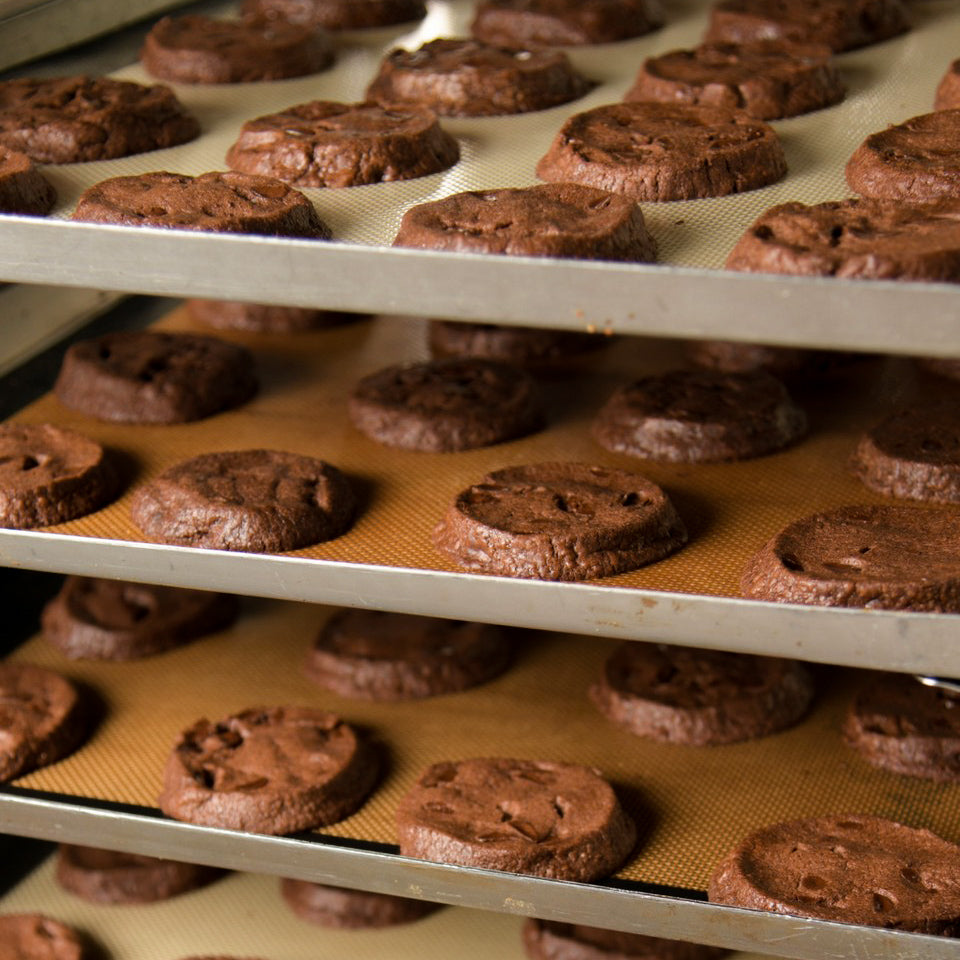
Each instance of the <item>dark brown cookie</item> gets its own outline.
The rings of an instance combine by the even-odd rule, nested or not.
[[[934,107],[935,110],[952,109],[960,109],[960,58],[952,62],[937,88]]]
[[[625,814],[611,786],[596,770],[571,764],[514,759],[486,758],[433,764],[401,800],[397,812],[397,831],[402,856],[564,880],[587,882],[609,875],[621,865],[634,847],[636,832],[633,821]]]
[[[487,43],[518,47],[528,44],[552,46],[580,45],[613,42],[644,35],[660,27],[663,22],[663,13],[659,0],[478,0],[470,32],[474,37]]]
[[[74,929],[58,921],[39,914],[9,914],[0,916],[0,955],[5,960],[89,960],[92,956],[85,946],[83,937]]]
[[[808,206],[794,201],[771,208],[752,224],[727,257],[726,268],[731,270],[814,276],[835,276],[844,278],[960,281],[960,201],[950,200],[920,204],[893,201],[851,199]]]
[[[730,374],[708,371],[676,371],[644,378],[617,390],[595,417],[591,428],[594,439],[608,450],[641,458],[677,462],[719,462],[746,459],[772,453],[790,444],[806,432],[807,421],[804,412],[793,403],[780,381],[763,372]]]
[[[166,16],[156,23],[146,36],[139,58],[147,72],[160,79],[183,83],[232,83],[275,80],[303,76],[319,72],[330,66],[334,59],[333,45],[329,37],[319,29],[275,19],[215,20],[201,14],[175,17]]]
[[[131,508],[132,520],[146,535],[162,543],[227,550],[267,553],[293,550],[339,536],[352,524],[356,500],[348,480],[337,468],[321,460],[282,451],[246,450],[201,455],[173,466],[134,492]]]
[[[894,199],[910,201],[932,201],[951,198],[960,200],[960,109],[942,110],[914,117],[902,123],[870,135],[855,151],[846,165],[846,180],[851,189],[862,196],[879,199]]]
[[[292,879],[282,879],[280,892],[288,906],[300,919],[324,927],[338,929],[375,929],[413,922],[439,909],[441,904],[372,892],[355,890]]]
[[[693,340],[685,343],[685,356],[690,363],[701,368],[726,373],[741,373],[764,372],[786,382],[801,384],[824,377],[850,363],[856,355],[836,351],[816,350],[776,346],[754,343],[711,340]]]
[[[367,436],[387,446],[431,452],[451,452],[487,446],[524,436],[543,428],[545,417],[535,384],[530,376],[518,368],[497,362],[475,358],[452,358],[390,367],[367,376],[358,383],[349,397],[349,415],[354,425]]]
[[[549,463],[505,468],[492,473],[459,494],[433,532],[433,542],[438,549],[471,572],[547,580],[582,580],[608,576],[655,562],[680,548],[687,540],[686,528],[662,489],[643,476],[609,468],[576,463]]]
[[[395,49],[387,55],[366,94],[367,98],[385,105],[411,103],[426,106],[442,116],[494,116],[538,111],[572,101],[586,94],[595,85],[577,72],[563,52],[541,48],[521,49],[490,45],[476,40],[443,38],[430,41],[413,51]]]
[[[799,115],[840,102],[845,96],[846,89],[839,72],[831,61],[831,50],[826,46],[793,44],[781,41],[769,40],[743,44],[720,43],[702,45],[693,49],[673,51],[645,60],[624,100],[692,103],[741,110],[758,119],[769,120]]]
[[[360,609],[349,609],[337,613],[327,621],[306,657],[305,670],[310,679],[343,697],[383,701],[403,701],[456,692],[481,684],[497,676],[505,670],[511,660],[511,648],[504,630],[500,626]]]
[[[242,9],[245,14],[281,19],[300,24],[311,24],[335,31],[361,29],[394,25],[422,19],[427,12],[424,0],[319,0],[244,0]]]
[[[57,673],[27,664],[5,662],[0,665],[0,782],[6,782],[38,768],[51,764],[73,752],[87,736],[87,712],[74,685]]]
[[[14,79],[0,82],[0,144],[23,153],[40,163],[68,163],[116,158],[173,146],[196,139],[200,132],[199,123],[183,107],[168,87],[160,85],[149,86],[103,77],[76,76],[50,79]]]
[[[342,103],[330,101],[312,101],[245,122],[237,140],[228,150],[226,161],[230,169],[273,177],[304,187],[346,187],[419,178],[448,169],[460,159],[457,141],[440,127],[435,114],[425,107],[406,105],[389,108],[370,103]]]
[[[648,262],[656,258],[656,245],[646,228],[642,213],[635,203],[617,195],[577,184],[559,183],[529,187],[465,192],[412,207],[403,216],[393,246],[525,256],[542,256]]]
[[[873,44],[905,32],[910,26],[909,14],[901,0],[720,0],[712,7],[710,22],[705,38],[706,42],[729,42],[740,43],[766,39],[825,44],[836,52]]]
[[[227,627],[235,620],[238,610],[237,598],[227,594],[85,577],[71,576],[66,579],[60,591],[44,608],[41,619],[44,635],[70,659],[94,659],[127,660],[151,656]]]
[[[379,757],[368,739],[336,715],[307,707],[274,707],[246,710],[214,723],[203,718],[180,735],[165,767],[159,805],[167,816],[200,825],[277,835],[283,835],[336,823],[358,810],[373,787],[379,773]]]
[[[319,309],[281,306],[237,301],[198,299],[191,299],[186,302],[186,307],[193,321],[218,329],[280,334],[322,329],[362,319],[364,315]]]
[[[740,583],[745,597],[813,605],[939,612],[960,612],[960,514],[951,509],[904,506],[848,506],[794,521],[769,541],[748,563]]]
[[[62,844],[58,848],[56,868],[56,880],[61,887],[89,902],[112,904],[138,904],[162,901],[206,885],[222,874],[217,868],[107,850]]]
[[[0,527],[25,529],[62,523],[97,510],[111,500],[117,492],[119,481],[113,462],[99,444],[76,433],[47,424],[37,425],[7,423],[0,426]]]
[[[148,226],[201,231],[216,231],[323,239],[330,239],[330,231],[306,196],[277,179],[234,172],[209,172],[196,177],[162,171],[105,180],[84,191],[72,216],[72,220],[135,226]]]
[[[57,194],[55,188],[35,167],[32,161],[26,154],[0,146],[0,213],[28,215],[44,215],[50,212],[56,202]]]
[[[253,357],[245,347],[216,338],[194,334],[143,330],[117,332],[75,343],[66,350],[54,388],[55,395],[65,406],[102,420],[129,423],[169,424],[195,421],[244,403],[258,390]]]
[[[917,357],[913,360],[921,369],[938,377],[950,380],[960,380],[960,358],[954,357]]]
[[[960,699],[941,689],[921,684],[916,677],[897,674],[876,674],[860,687],[850,705],[843,724],[845,742],[875,767],[910,776],[942,782],[960,782]]]
[[[525,921],[522,931],[522,938],[525,951],[530,960],[715,960],[726,953],[724,949],[639,934],[615,931],[582,925],[532,919]]]
[[[605,663],[602,679],[590,688],[590,697],[607,719],[637,735],[654,740],[702,746],[737,742],[766,736],[794,725],[805,714],[813,695],[812,679],[803,664],[790,660],[628,641],[617,649]]]
[[[960,935],[960,848],[926,830],[912,828],[876,816],[840,815],[792,821],[765,827],[750,835],[720,863],[710,879],[708,894],[711,902],[832,921],[884,927],[929,934]]]
[[[552,181],[573,181],[628,195],[638,200],[661,201],[720,196],[756,189],[781,179],[786,173],[786,161],[777,135],[771,127],[741,111],[679,103],[632,103],[608,104],[568,118],[535,170],[540,179]]]

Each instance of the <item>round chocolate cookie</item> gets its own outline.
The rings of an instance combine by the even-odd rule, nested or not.
[[[825,606],[860,607],[927,612],[960,612],[960,514],[951,509],[904,506],[847,506],[792,522],[766,544],[749,562],[740,581],[743,594],[749,598]]]
[[[656,244],[648,232],[640,207],[626,198],[579,184],[559,183],[529,187],[465,192],[412,207],[403,215],[393,246],[495,254],[649,262],[656,258]]]
[[[186,302],[187,311],[193,320],[216,329],[283,334],[322,329],[362,319],[364,315],[319,309],[282,306],[235,301],[200,299],[191,299]]]
[[[652,563],[679,549],[688,540],[685,527],[662,488],[642,476],[609,468],[576,463],[545,463],[507,468],[490,473],[482,481],[460,492],[432,534],[437,549],[471,572],[536,579],[571,581],[605,577]]]
[[[910,408],[893,414],[869,430],[860,438],[851,461],[852,470],[867,487],[892,497],[947,503],[960,503],[960,407],[957,402],[943,401],[934,405]]]
[[[244,403],[257,391],[253,355],[245,347],[215,338],[190,333],[141,330],[116,332],[72,344],[66,351],[54,388],[55,396],[66,406],[101,420],[128,423],[168,424],[195,421]]]
[[[384,104],[417,104],[428,107],[441,116],[497,116],[542,110],[575,100],[589,92],[594,84],[578,73],[564,53],[536,47],[530,49],[496,46],[469,39],[435,39],[412,51],[396,49],[389,53],[366,93],[367,99]]]
[[[161,85],[148,86],[104,77],[75,76],[49,79],[14,79],[0,82],[0,145],[21,152],[40,163],[67,163],[111,159],[173,146],[196,139],[200,132],[199,123],[183,107],[169,88]]]
[[[617,390],[596,416],[591,427],[594,439],[608,450],[641,458],[675,462],[717,462],[739,460],[765,455],[791,444],[807,430],[806,414],[795,405],[780,382],[766,373],[727,373],[682,370],[644,378]]]
[[[287,452],[258,449],[204,454],[173,466],[134,492],[131,508],[132,520],[146,535],[162,543],[257,553],[284,552],[335,538],[347,530],[353,519],[356,503],[349,481],[337,468],[321,460]]]
[[[799,384],[818,379],[849,363],[854,358],[851,354],[834,351],[793,348],[753,343],[711,340],[693,340],[685,343],[685,356],[690,363],[700,368],[725,373],[766,373],[786,382],[795,382]]]
[[[640,69],[634,84],[624,97],[624,101],[649,101],[690,103],[742,110],[756,119],[770,120],[804,114],[839,102],[845,97],[846,89],[839,72],[832,63],[829,46],[803,45],[774,40],[760,41],[742,44],[722,43],[700,45],[693,49],[672,51],[646,60]]]
[[[952,62],[937,88],[934,107],[935,110],[952,109],[960,109],[960,58]]]
[[[0,914],[0,956],[5,960],[91,960],[92,955],[86,948],[83,937],[74,929],[58,921],[39,914]]]
[[[57,198],[56,190],[44,176],[39,172],[26,154],[0,146],[0,213],[28,215],[46,215],[53,207]]]
[[[452,358],[405,365],[392,366],[362,378],[349,397],[349,414],[354,426],[369,437],[387,446],[431,452],[449,452],[477,448],[503,442],[535,432],[543,427],[545,418],[534,380],[520,369],[506,364],[477,358]]]
[[[112,580],[70,576],[65,581],[60,591],[44,608],[41,619],[44,635],[70,659],[130,660],[154,655],[229,626],[236,619],[239,605],[236,597],[226,594]]]
[[[237,140],[228,150],[226,161],[230,169],[273,177],[304,187],[345,187],[413,179],[446,170],[460,159],[458,142],[439,126],[436,115],[425,107],[410,105],[384,107],[371,103],[352,104],[329,101],[312,101],[245,122]]]
[[[287,20],[293,23],[316,25],[333,31],[361,29],[394,25],[422,19],[427,13],[425,0],[244,0],[242,7],[244,14]]]
[[[87,901],[104,904],[140,904],[162,901],[209,884],[221,875],[221,871],[211,867],[107,850],[62,844],[58,848],[56,879],[60,886]]]
[[[937,377],[949,380],[960,380],[960,358],[954,357],[941,357],[914,357],[914,361],[923,371],[933,374]]]
[[[99,444],[76,433],[47,424],[35,425],[8,423],[0,425],[0,527],[25,529],[62,523],[98,510],[115,496],[119,483],[113,462]]]
[[[85,710],[78,692],[72,683],[57,673],[27,664],[4,662],[0,664],[0,782],[6,782],[40,767],[49,765],[73,752],[86,737],[88,724]]]
[[[425,900],[417,900],[385,894],[349,889],[293,879],[282,879],[280,892],[288,906],[301,919],[323,927],[337,929],[374,929],[414,922],[440,909],[442,905]]]
[[[917,829],[875,816],[839,815],[792,821],[768,826],[750,835],[720,863],[710,879],[708,893],[711,902],[825,920],[893,928],[906,931],[953,936],[960,934],[960,847],[922,829]]]
[[[523,925],[522,938],[525,951],[530,960],[715,960],[728,952],[724,949],[638,934],[530,918]]]
[[[511,648],[504,630],[500,626],[360,609],[348,609],[335,614],[324,626],[307,656],[305,671],[310,679],[341,696],[378,701],[403,701],[456,692],[484,683],[502,673],[511,661]]]
[[[537,176],[548,181],[572,181],[622,193],[639,200],[662,201],[721,196],[751,190],[776,182],[786,174],[786,159],[774,129],[743,112],[720,107],[675,103],[636,102],[605,105],[568,118],[536,169]]]
[[[436,763],[427,769],[400,802],[397,812],[397,830],[401,855],[423,859],[562,880],[589,882],[613,873],[629,855],[637,838],[634,823],[624,812],[611,785],[594,769],[565,763],[495,758]]]
[[[330,231],[306,196],[277,179],[232,172],[209,172],[196,177],[162,171],[105,180],[84,191],[72,216],[72,220],[133,226],[148,226],[201,231],[217,231],[321,239],[330,239]]]
[[[909,16],[902,0],[720,0],[712,6],[709,26],[705,38],[707,42],[745,42],[774,39],[805,43],[820,43],[828,45],[833,51],[843,51],[873,44],[905,32],[910,26]]]
[[[807,206],[795,201],[776,206],[762,214],[743,235],[727,258],[726,268],[739,271],[865,279],[960,281],[960,200],[948,200],[919,204],[896,201],[848,199]]]
[[[921,684],[916,677],[897,674],[877,674],[861,686],[850,705],[843,724],[845,742],[875,767],[910,776],[942,782],[960,782],[960,699],[941,689]]]
[[[812,679],[803,664],[790,660],[628,641],[607,659],[601,680],[589,689],[592,701],[609,720],[636,735],[655,740],[701,746],[730,743],[759,738],[793,726],[805,714],[813,696]]]
[[[513,47],[528,45],[562,46],[605,43],[628,39],[649,33],[663,24],[663,13],[659,0],[478,0],[470,32],[474,37],[487,43]]]
[[[246,710],[214,723],[203,718],[180,735],[165,767],[159,805],[166,816],[200,825],[276,835],[289,834],[338,822],[358,810],[373,787],[379,773],[379,757],[374,747],[362,734],[334,714],[308,707],[274,707]]]
[[[846,181],[852,190],[865,197],[914,201],[931,201],[948,198],[960,199],[960,109],[943,109],[914,117],[902,123],[870,135],[855,151],[846,165]]]
[[[232,83],[275,80],[308,75],[322,71],[333,63],[334,55],[331,39],[321,30],[276,19],[215,20],[202,14],[175,17],[166,16],[156,23],[146,36],[139,58],[147,72],[158,78],[183,83]]]

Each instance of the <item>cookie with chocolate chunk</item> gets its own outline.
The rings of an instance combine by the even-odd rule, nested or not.
[[[333,31],[363,29],[395,25],[422,19],[427,11],[423,0],[332,0],[244,0],[242,8],[244,14],[289,21],[293,23],[319,26]]]
[[[186,308],[193,321],[218,329],[280,334],[322,329],[356,321],[365,315],[320,309],[283,306],[236,301],[201,299],[191,299],[186,302]]]
[[[55,188],[36,168],[31,160],[26,154],[0,146],[0,213],[31,215],[44,215],[50,212],[56,202],[57,194]]]
[[[951,63],[939,84],[936,92],[934,108],[936,110],[960,108],[960,57]]]
[[[12,960],[39,958],[46,960],[92,960],[92,955],[85,945],[84,939],[78,931],[54,919],[38,914],[8,914],[0,916],[0,939],[5,955]]]
[[[323,927],[335,929],[378,929],[413,922],[440,909],[442,904],[373,892],[349,889],[294,879],[282,879],[280,892],[288,906],[300,919]]]

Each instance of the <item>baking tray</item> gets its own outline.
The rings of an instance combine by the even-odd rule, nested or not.
[[[960,11],[951,0],[933,0],[912,4],[917,26],[911,34],[839,58],[850,88],[849,100],[837,107],[778,123],[792,173],[781,184],[733,197],[643,206],[660,245],[662,265],[652,266],[474,256],[387,249],[403,211],[410,205],[465,189],[534,183],[533,167],[564,119],[573,112],[621,98],[643,56],[696,43],[705,25],[706,0],[679,0],[669,5],[669,23],[660,31],[632,41],[570,50],[571,59],[600,84],[577,103],[518,117],[444,120],[461,144],[464,160],[447,172],[407,182],[344,189],[306,191],[331,224],[338,242],[332,244],[105,227],[64,222],[82,189],[105,177],[162,168],[198,173],[223,166],[223,155],[244,119],[312,98],[360,98],[383,53],[395,44],[414,46],[435,35],[465,33],[471,12],[470,0],[432,0],[427,18],[419,25],[342,36],[335,69],[313,77],[265,84],[177,86],[178,93],[200,118],[205,132],[196,143],[121,160],[46,168],[61,193],[61,204],[53,219],[6,218],[0,231],[0,276],[15,280],[94,285],[106,289],[182,295],[216,296],[345,309],[402,312],[540,325],[690,336],[706,335],[784,343],[950,354],[960,351],[955,319],[960,294],[954,285],[844,282],[832,280],[730,275],[717,270],[734,241],[762,210],[785,199],[822,200],[847,195],[841,168],[864,135],[929,108],[936,84],[953,56]],[[137,66],[117,75],[147,79]],[[910,337],[904,337],[903,317],[911,316]]]

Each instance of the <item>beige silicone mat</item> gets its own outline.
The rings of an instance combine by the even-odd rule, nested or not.
[[[795,729],[753,742],[704,749],[649,742],[613,727],[593,707],[585,692],[616,645],[613,641],[537,632],[513,632],[517,656],[511,670],[488,684],[458,694],[405,703],[375,704],[335,696],[314,685],[302,674],[301,663],[330,608],[273,601],[247,601],[241,618],[233,628],[156,658],[126,663],[70,662],[39,636],[20,648],[12,658],[52,668],[93,689],[105,703],[105,718],[90,741],[72,757],[15,781],[17,787],[154,807],[163,766],[178,732],[203,716],[214,720],[250,706],[277,704],[311,705],[331,710],[369,731],[385,745],[390,764],[386,775],[359,813],[321,832],[334,836],[393,844],[396,805],[423,769],[433,762],[475,756],[502,756],[575,762],[597,767],[619,788],[625,805],[638,824],[640,839],[635,855],[617,876],[625,880],[702,890],[713,867],[745,834],[764,824],[797,817],[834,813],[874,812],[960,841],[960,786],[945,786],[876,771],[841,744],[838,727],[856,672],[822,668],[816,672],[818,695],[811,715]]]
[[[838,59],[850,92],[846,103],[801,117],[775,122],[788,159],[789,176],[779,184],[735,197],[642,205],[659,245],[661,262],[694,267],[719,267],[744,229],[768,206],[790,199],[814,202],[848,195],[842,171],[848,157],[867,134],[931,109],[936,84],[959,51],[960,9],[954,0],[925,0],[909,4],[916,24],[913,32],[868,49],[842,54]],[[707,0],[668,0],[666,27],[645,37],[619,43],[569,49],[569,57],[598,87],[578,102],[515,118],[451,119],[442,122],[460,142],[464,159],[448,171],[411,181],[334,190],[305,190],[340,240],[379,245],[390,243],[406,207],[468,189],[525,186],[536,182],[534,168],[566,117],[576,112],[621,99],[644,57],[698,43],[706,23]],[[471,0],[430,0],[428,17],[418,24],[386,30],[356,32],[339,37],[339,58],[333,70],[306,78],[262,84],[174,86],[182,100],[200,118],[203,136],[192,144],[118,160],[44,168],[61,193],[57,216],[67,216],[83,188],[108,177],[164,169],[193,174],[224,168],[224,155],[245,120],[311,99],[360,100],[384,53],[394,46],[413,48],[437,36],[466,35],[472,12]],[[142,82],[151,79],[137,66],[117,75]]]

